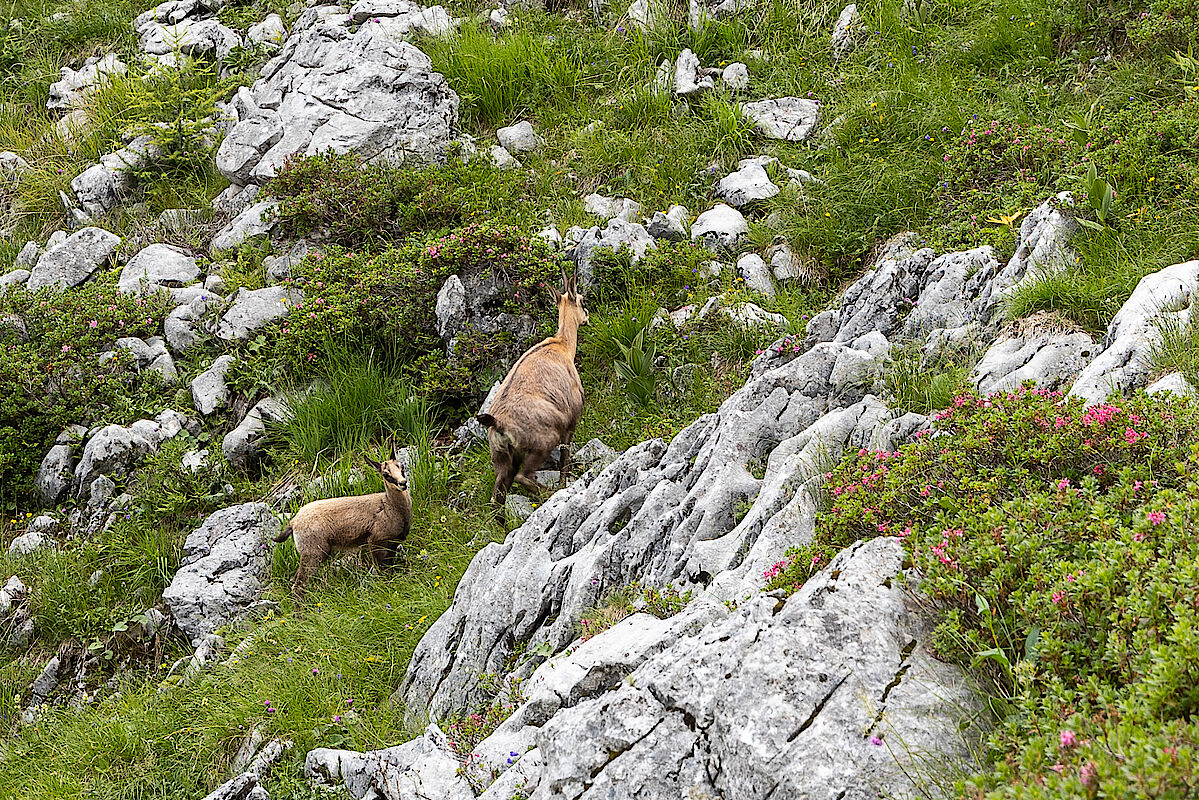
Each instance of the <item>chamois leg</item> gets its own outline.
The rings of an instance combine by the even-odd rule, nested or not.
[[[515,482],[532,492],[537,493],[549,492],[549,489],[536,480],[536,471],[546,462],[552,447],[532,451],[527,455],[519,471],[514,478]]]
[[[308,576],[319,568],[328,553],[322,552],[310,554],[302,553],[300,563],[292,583],[292,595],[296,603],[302,603]]]
[[[505,503],[508,492],[511,487],[516,470],[510,452],[506,449],[492,451],[492,460],[495,477],[495,481],[491,501],[496,508],[495,510],[497,521],[502,525],[505,520]]]
[[[398,555],[398,548],[394,541],[388,539],[376,540],[371,539],[368,544],[368,552],[371,559],[381,572],[389,569],[394,566]]]
[[[566,484],[567,472],[570,466],[571,452],[571,447],[569,442],[565,442],[560,445],[559,456],[560,454],[560,476],[558,486],[559,490],[565,488]]]

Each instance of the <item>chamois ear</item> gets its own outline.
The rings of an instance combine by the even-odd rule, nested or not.
[[[495,427],[496,421],[494,417],[487,413],[480,413],[475,416],[478,422],[486,428],[490,428]]]
[[[367,456],[364,456],[364,460],[373,468],[377,471],[381,472],[382,468],[382,464],[379,462],[373,460]]]

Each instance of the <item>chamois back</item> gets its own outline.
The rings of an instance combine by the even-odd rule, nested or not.
[[[583,408],[583,388],[575,364],[578,326],[586,323],[588,315],[574,281],[564,276],[564,293],[549,287],[558,307],[559,323],[556,334],[528,349],[511,368],[498,391],[488,412],[479,414],[477,418],[488,430],[488,439],[496,478],[492,499],[501,514],[505,498],[514,481],[537,492],[543,489],[536,481],[535,474],[555,447],[564,446],[562,475],[564,480],[570,445]]]

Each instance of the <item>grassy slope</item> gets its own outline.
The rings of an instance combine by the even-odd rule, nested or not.
[[[890,3],[860,3],[868,27],[854,56],[835,68],[828,61],[827,34],[840,6],[776,3],[692,35],[677,23],[664,33],[609,32],[551,15],[523,15],[516,30],[497,37],[468,25],[459,39],[421,43],[463,98],[464,125],[479,135],[529,115],[548,142],[543,152],[523,158],[531,176],[520,218],[546,212],[557,225],[588,224],[579,197],[593,190],[632,196],[651,211],[679,201],[697,212],[711,203],[711,184],[740,157],[764,152],[818,175],[828,186],[803,195],[785,191],[767,207],[798,251],[840,281],[852,276],[879,238],[913,227],[945,245],[987,242],[1011,249],[1011,229],[986,222],[987,216],[1018,212],[1057,189],[1078,188],[1082,173],[1068,157],[1044,160],[1032,181],[1007,181],[1011,165],[961,151],[961,132],[979,119],[1063,129],[1060,120],[1091,106],[1172,108],[1183,101],[1177,73],[1161,50],[1129,45],[1120,25],[1101,26],[1125,9],[1012,0],[939,3],[926,21],[904,20]],[[485,453],[473,451],[460,461],[433,450],[424,464],[429,488],[420,499],[406,563],[396,575],[380,576],[347,560],[321,574],[303,611],[293,609],[285,593],[294,557],[289,545],[277,560],[270,596],[282,606],[236,663],[216,667],[196,683],[157,695],[161,675],[141,661],[121,678],[122,691],[81,712],[54,711],[32,729],[12,725],[0,743],[0,793],[26,797],[195,797],[225,778],[230,757],[250,725],[298,742],[274,788],[301,796],[297,761],[310,746],[378,747],[407,736],[399,710],[386,703],[422,630],[445,608],[474,549],[504,534],[482,514],[491,481]],[[291,474],[340,473],[359,462],[352,452],[303,453],[283,441],[267,474],[257,479],[221,472],[185,479],[174,465],[182,445],[149,464],[127,487],[146,509],[104,536],[28,562],[0,558],[0,573],[22,575],[34,588],[40,639],[32,651],[0,665],[0,713],[10,715],[46,657],[65,639],[93,642],[153,601],[178,562],[181,539],[212,507],[266,496]],[[595,309],[579,355],[590,399],[578,433],[622,448],[651,435],[670,435],[735,389],[759,340],[712,330],[661,342],[672,364],[706,364],[692,387],[670,387],[664,370],[657,402],[645,409],[626,401],[610,365],[614,341],[650,308],[644,287]],[[1027,307],[1059,306],[1094,328],[1141,274],[1196,252],[1195,195],[1183,178],[1164,192],[1149,187],[1151,175],[1121,175],[1118,230],[1085,240],[1083,269]],[[749,61],[752,96],[812,93],[823,101],[830,135],[815,146],[760,141],[725,95],[676,104],[644,90],[662,57],[674,57],[684,47],[694,48],[705,65]],[[132,46],[123,26],[138,8],[104,4],[103,26],[53,40],[7,82],[0,147],[27,151],[43,119],[44,89],[57,66],[96,48]],[[122,117],[79,153],[34,149],[39,178],[30,186],[22,232],[37,233],[54,226],[56,188],[113,143]],[[823,296],[799,291],[774,303],[797,327]],[[176,192],[175,204],[217,188],[199,175]],[[1122,46],[1118,59],[1090,64],[1110,40]],[[768,243],[774,231],[757,224],[753,241]],[[0,522],[0,543],[12,537],[11,517]],[[373,437],[379,447],[390,424],[384,416]],[[997,175],[1006,178],[990,193],[978,187]],[[702,300],[711,287],[669,300]],[[81,590],[96,569],[105,571],[96,586]],[[218,495],[225,480],[234,484],[234,498]],[[205,364],[181,364],[185,380]],[[173,641],[164,661],[184,650]],[[336,481],[326,492],[355,488]]]

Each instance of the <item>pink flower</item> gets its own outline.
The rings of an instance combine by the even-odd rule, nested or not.
[[[89,327],[93,329],[97,328],[98,326],[98,321],[94,319],[89,322]]]
[[[1084,765],[1080,771],[1080,777],[1083,784],[1089,786],[1095,784],[1098,778],[1097,768],[1093,762],[1089,762]]]
[[[1065,592],[1059,591],[1055,591],[1052,595],[1052,600],[1055,605],[1064,606],[1067,600],[1067,596]]]
[[[1166,519],[1166,515],[1161,511],[1152,511],[1147,516],[1148,520],[1155,526],[1163,523]]]
[[[1063,491],[1070,489],[1070,480],[1066,478],[1062,478],[1057,482],[1057,486],[1058,490]]]
[[[1076,734],[1071,730],[1065,729],[1060,732],[1060,744],[1062,748],[1071,748],[1077,745]]]
[[[877,746],[881,746],[883,742],[881,738],[876,735],[872,735],[869,740],[871,745]]]

